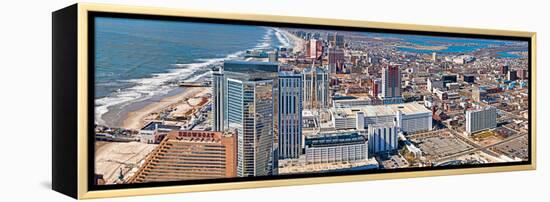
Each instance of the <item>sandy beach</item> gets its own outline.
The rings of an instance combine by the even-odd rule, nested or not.
[[[195,105],[192,104],[199,104],[195,100],[203,96],[211,91],[210,88],[204,87],[195,87],[191,88],[187,88],[182,92],[176,95],[164,98],[159,101],[151,103],[144,107],[135,111],[129,112],[125,119],[123,120],[122,125],[123,128],[139,130],[142,127],[148,122],[152,120],[155,120],[159,112],[168,108],[172,108],[179,113],[185,113],[189,110],[192,110]]]
[[[303,50],[305,46],[306,41],[304,39],[300,38],[297,36],[291,33],[286,30],[282,29],[279,30],[279,31],[288,37],[292,41],[293,45],[293,52],[303,52]]]
[[[102,174],[106,183],[111,184],[119,182],[120,169],[121,169],[125,179],[130,176],[132,171],[136,170],[139,166],[139,163],[158,145],[152,144],[148,144],[137,142],[96,142],[95,161],[95,174]]]

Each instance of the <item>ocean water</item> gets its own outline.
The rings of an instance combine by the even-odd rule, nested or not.
[[[399,47],[398,50],[407,52],[418,53],[423,53],[428,54],[435,52],[440,54],[461,53],[467,53],[475,51],[480,49],[485,48],[496,46],[508,45],[513,44],[519,44],[525,47],[525,51],[527,51],[527,42],[523,42],[503,40],[481,39],[450,37],[427,36],[417,35],[389,34],[385,33],[366,33],[366,35],[373,37],[390,38],[394,38],[402,40],[408,42],[412,44],[423,46],[434,46],[443,45],[448,47],[441,50],[428,50],[411,48],[403,47]],[[516,58],[520,56],[510,54],[502,54],[506,52],[499,53],[499,57]]]
[[[496,52],[498,53],[500,57],[507,58],[520,58],[525,57],[517,54],[514,54],[510,52],[506,51],[502,51],[500,52]]]
[[[102,116],[112,110],[120,110],[128,105],[168,94],[178,88],[173,84],[178,81],[193,81],[208,75],[211,65],[221,64],[226,59],[239,59],[246,50],[282,47],[290,47],[292,42],[277,29],[268,27],[184,22],[152,20],[106,18],[95,18],[95,114],[97,123],[111,125],[103,120]]]

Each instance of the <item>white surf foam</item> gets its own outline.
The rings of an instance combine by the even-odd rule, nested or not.
[[[109,111],[109,107],[117,105],[124,107],[129,104],[146,100],[152,98],[153,96],[166,94],[176,87],[175,82],[180,81],[187,81],[189,82],[196,81],[210,73],[206,67],[221,63],[225,60],[237,58],[242,55],[245,51],[239,51],[228,55],[224,58],[202,59],[198,59],[199,62],[195,63],[181,64],[173,64],[174,68],[165,73],[158,73],[146,78],[134,79],[123,81],[133,84],[132,87],[124,89],[120,89],[108,96],[95,100],[95,116],[97,124],[105,124],[105,122],[102,118],[103,115]],[[197,76],[195,73],[200,70],[205,71]]]
[[[265,26],[266,32],[262,38],[263,39],[260,39],[258,44],[256,45],[254,49],[265,49],[269,47],[270,47],[272,41],[273,29],[271,28],[266,27]]]
[[[282,47],[289,48],[291,47],[291,41],[286,34],[285,34],[279,29],[274,29],[276,30],[275,35],[280,43],[281,43]]]
[[[95,100],[95,119],[97,124],[106,125],[105,121],[102,118],[103,115],[109,112],[109,107],[117,105],[124,107],[130,104],[146,100],[158,95],[164,95],[176,88],[175,81],[187,81],[189,82],[196,81],[205,76],[209,76],[210,72],[205,68],[211,65],[220,64],[226,60],[238,58],[242,57],[245,51],[240,51],[230,54],[223,58],[201,59],[197,59],[198,62],[185,64],[173,64],[174,68],[165,73],[158,73],[146,78],[134,79],[124,81],[132,84],[130,88],[120,89],[105,97]],[[266,27],[266,32],[257,45],[252,49],[264,49],[271,46],[272,38],[275,29]],[[197,71],[201,71],[205,71],[196,76]]]

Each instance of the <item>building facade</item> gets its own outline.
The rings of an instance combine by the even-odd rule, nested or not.
[[[237,175],[241,177],[252,176],[262,176],[272,174],[272,162],[274,134],[273,126],[274,122],[275,108],[274,104],[277,92],[277,81],[278,64],[270,62],[236,61],[226,61],[224,64],[224,102],[223,106],[224,126],[224,130],[237,130]]]
[[[328,65],[331,73],[338,73],[342,72],[344,66],[345,58],[344,52],[343,49],[336,47],[329,47],[327,52],[328,58]]]
[[[278,112],[278,159],[298,158],[301,153],[302,131],[302,77],[300,74],[296,74],[292,72],[280,72],[278,77],[279,87]]]
[[[161,121],[153,121],[151,122],[150,122],[140,129],[138,135],[140,139],[140,142],[151,144],[159,144],[162,139],[169,132],[173,130],[178,130],[181,128],[178,126],[170,125],[166,125]]]
[[[503,65],[501,66],[500,67],[500,73],[504,75],[505,75],[507,74],[509,70],[509,66],[507,65]]]
[[[488,107],[474,110],[470,110],[466,112],[466,131],[470,134],[478,132],[484,130],[492,128],[495,128],[497,125],[497,109],[494,107]]]
[[[401,74],[400,65],[394,64],[389,64],[383,69],[382,74],[382,89],[381,98],[385,104],[402,103],[401,84]]]
[[[487,98],[487,94],[488,94],[485,88],[477,85],[473,85],[472,90],[472,99],[477,102],[481,102],[483,100]]]
[[[516,81],[518,79],[517,72],[516,70],[510,70],[509,72],[508,70],[507,76],[507,80],[512,81]]]
[[[310,39],[308,42],[308,49],[307,55],[308,53],[309,58],[317,60],[318,59],[322,56],[323,50],[322,42],[320,40],[314,39]]]
[[[380,105],[371,105],[358,107],[344,108],[331,108],[331,116],[334,127],[338,130],[347,129],[362,129],[356,126],[363,126],[367,129],[371,125],[385,123],[393,123],[395,120],[400,127],[402,132],[411,133],[423,131],[428,131],[432,129],[432,112],[424,107],[424,106],[416,102],[409,103]],[[359,125],[357,123],[357,118],[359,117],[359,119],[363,118],[363,124]],[[358,112],[362,112],[360,116],[357,116]]]
[[[230,132],[226,133],[206,131],[186,131],[176,130],[168,133],[165,139],[155,148],[135,174],[128,180],[131,183],[159,182],[185,180],[209,179],[222,178],[229,178],[237,176],[236,161],[236,134]]]
[[[329,77],[328,73],[325,69],[317,67],[313,67],[304,69],[302,73],[303,89],[303,105],[304,109],[321,109],[330,107],[329,92]]]
[[[306,163],[309,164],[330,163],[359,161],[368,159],[368,151],[367,140],[365,136],[359,132],[332,132],[330,133],[323,133],[313,136],[309,136],[305,138],[305,149]]]
[[[212,69],[212,98],[213,96],[212,105],[212,131],[224,131],[224,112],[223,108],[224,102],[225,83],[223,73],[223,69],[218,67]]]
[[[369,126],[368,131],[368,142],[369,153],[374,154],[390,153],[396,151],[398,147],[398,128],[395,123],[385,123],[381,124],[374,124]]]

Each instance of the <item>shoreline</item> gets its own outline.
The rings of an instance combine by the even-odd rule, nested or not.
[[[203,95],[210,90],[207,88],[197,87],[185,88],[177,87],[165,95],[161,95],[139,102],[129,104],[125,106],[116,105],[109,109],[109,112],[102,115],[102,119],[107,123],[112,123],[110,124],[104,124],[114,127],[137,130],[141,129],[148,121],[155,120],[159,113],[169,108],[177,109],[181,114],[181,109],[188,110],[192,110],[193,106],[181,106],[184,99],[188,98],[192,98]],[[277,28],[277,30],[289,38],[294,52],[302,52],[305,45],[305,40],[302,39],[284,29]],[[198,81],[202,81],[206,80],[206,76],[202,76],[196,80]]]
[[[201,87],[176,87],[168,92],[167,94],[156,96],[143,101],[127,104],[129,105],[116,105],[109,109],[109,112],[102,115],[102,119],[107,123],[110,123],[104,125],[111,127],[138,130],[142,128],[144,124],[146,124],[148,120],[152,120],[160,112],[171,107],[175,108],[179,105],[186,104],[181,102],[186,98],[192,98],[198,95],[204,95],[205,93],[209,93],[209,88]],[[198,82],[207,80],[206,76],[202,76],[197,79]]]
[[[142,128],[148,121],[154,120],[158,113],[168,108],[172,107],[177,108],[176,104],[177,105],[186,105],[182,101],[187,98],[193,98],[208,91],[208,88],[200,87],[194,88],[185,88],[182,92],[175,95],[162,98],[160,101],[155,101],[145,106],[140,109],[128,112],[128,113],[122,121],[121,128],[131,129],[138,130]]]
[[[287,36],[292,41],[293,45],[293,52],[303,52],[303,51],[305,44],[305,40],[291,33],[286,30],[282,29],[278,29],[281,33]]]

